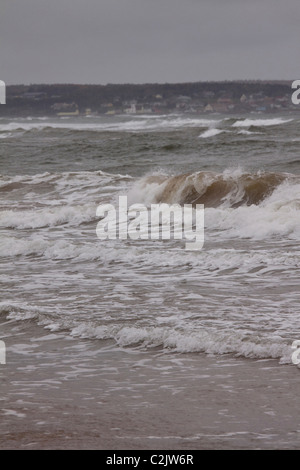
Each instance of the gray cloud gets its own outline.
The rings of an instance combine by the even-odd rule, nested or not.
[[[78,83],[169,82],[235,79],[296,79],[298,72],[297,54],[298,24],[300,9],[298,0],[247,0],[242,2],[235,0],[53,0],[2,0],[0,23],[0,52],[1,78],[8,83],[50,83],[57,82]]]

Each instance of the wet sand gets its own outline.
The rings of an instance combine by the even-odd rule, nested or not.
[[[134,449],[181,450],[210,449],[300,449],[300,381],[299,369],[292,365],[279,365],[276,360],[256,360],[196,354],[167,354],[157,350],[146,352],[114,349],[109,343],[71,339],[45,332],[31,324],[31,337],[28,338],[28,324],[12,338],[7,338],[7,365],[0,365],[1,396],[0,449],[87,449],[126,450]],[[9,325],[2,325],[1,331],[5,331]]]

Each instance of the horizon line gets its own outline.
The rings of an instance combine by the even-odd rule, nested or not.
[[[7,87],[14,86],[63,86],[101,86],[105,87],[110,86],[135,86],[156,85],[160,86],[169,85],[193,84],[220,83],[257,83],[261,82],[268,83],[287,83],[292,82],[296,79],[279,79],[235,79],[209,80],[189,81],[167,82],[142,82],[138,83],[134,82],[125,82],[115,83],[109,82],[105,84],[101,83],[92,83],[84,82],[80,83],[72,82],[49,82],[13,83],[9,84],[9,83],[5,81]]]

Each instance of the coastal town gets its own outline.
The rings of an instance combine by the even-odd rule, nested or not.
[[[207,82],[172,84],[152,84],[136,85],[132,84],[114,85],[14,85],[7,86],[7,97],[6,106],[0,107],[0,115],[53,115],[60,116],[105,115],[110,116],[122,114],[166,114],[173,113],[204,114],[219,113],[223,114],[246,113],[289,113],[299,111],[299,107],[292,103],[291,82],[283,81],[243,81],[239,82]]]

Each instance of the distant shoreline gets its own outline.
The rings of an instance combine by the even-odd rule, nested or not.
[[[7,96],[6,105],[0,106],[0,116],[66,116],[105,115],[112,116],[116,114],[160,114],[177,113],[200,114],[221,113],[225,114],[244,113],[269,113],[297,112],[300,108],[291,102],[292,91],[291,86],[292,82],[277,80],[272,81],[254,80],[233,81],[151,84],[118,84],[96,85],[66,84],[53,84],[7,85]]]

